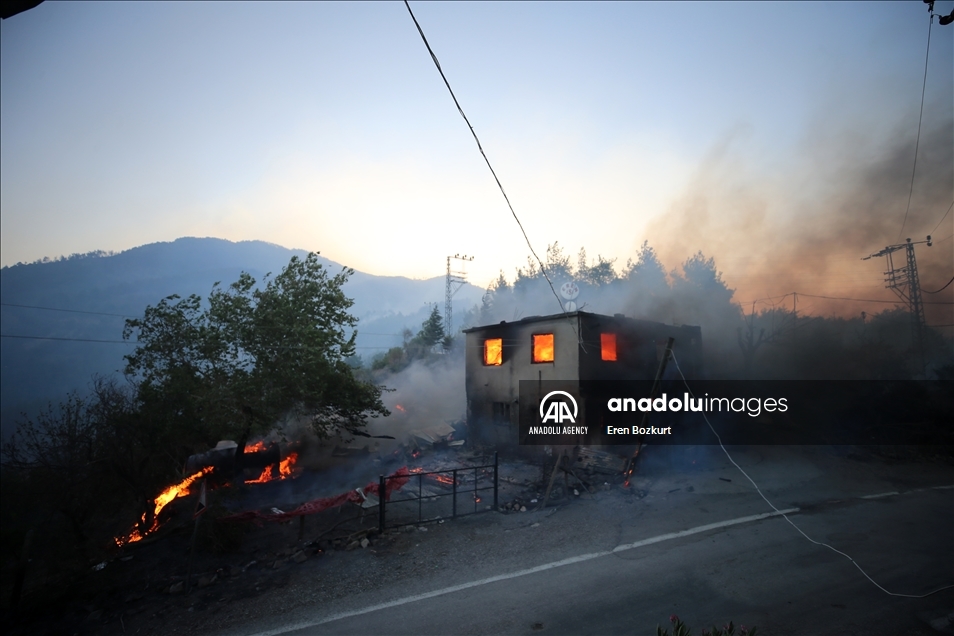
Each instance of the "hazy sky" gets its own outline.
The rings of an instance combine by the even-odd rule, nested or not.
[[[367,272],[424,278],[442,274],[448,253],[472,254],[471,281],[483,287],[501,268],[510,277],[529,252],[402,3],[47,3],[2,22],[0,233],[3,265],[95,249],[118,250],[184,236],[256,239],[314,251]],[[881,293],[881,266],[857,259],[897,240],[908,198],[929,18],[924,3],[896,3],[417,3],[411,5],[540,255],[551,242],[624,261],[648,238],[671,268],[697,249],[713,256],[743,300],[755,294],[802,292]],[[933,229],[954,197],[952,27],[933,24],[918,181],[904,235],[919,238]],[[951,239],[923,252],[928,285],[951,275]],[[897,187],[859,207],[856,194],[890,181]],[[782,281],[772,268],[783,255],[792,276]],[[939,239],[952,234],[952,212],[934,235]],[[952,11],[948,0],[935,5],[940,14]]]

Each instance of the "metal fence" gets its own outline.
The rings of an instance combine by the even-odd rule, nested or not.
[[[383,494],[387,492],[388,481],[402,477],[380,475],[379,481],[379,528],[382,532],[388,527],[397,527],[470,515],[489,510],[495,510],[498,505],[499,466],[497,453],[494,453],[493,464],[463,467],[432,471],[411,472],[409,482],[402,489],[392,491],[390,500]],[[485,497],[491,497],[488,491],[492,491],[492,502],[485,502]]]

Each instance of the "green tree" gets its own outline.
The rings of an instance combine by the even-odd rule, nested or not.
[[[579,282],[596,287],[602,287],[611,284],[618,278],[614,268],[615,259],[607,259],[598,254],[596,262],[592,264],[588,264],[585,248],[581,248],[578,254],[578,263],[576,273],[576,278]]]
[[[728,301],[735,291],[729,289],[722,277],[722,273],[717,270],[713,257],[707,259],[702,252],[698,251],[695,255],[687,259],[682,266],[685,283],[699,290],[710,294],[714,294],[719,298]]]
[[[247,272],[227,288],[214,285],[206,306],[196,294],[184,299],[173,295],[146,309],[144,318],[127,321],[123,337],[137,336],[139,345],[127,359],[127,375],[137,380],[143,409],[183,436],[186,443],[210,443],[227,436],[240,436],[239,453],[250,433],[265,431],[287,417],[307,417],[317,435],[326,436],[340,430],[354,431],[363,427],[367,417],[389,414],[380,401],[380,387],[357,379],[347,359],[354,355],[356,318],[347,312],[353,303],[341,289],[354,270],[346,269],[330,277],[313,252],[303,259],[294,256],[280,274],[259,286]]]
[[[406,343],[405,347],[393,347],[386,352],[376,356],[372,364],[372,371],[380,371],[386,369],[392,373],[396,373],[407,366]]]
[[[488,290],[498,293],[506,293],[512,291],[512,287],[507,280],[502,270],[500,270],[498,278],[491,283],[488,287]]]
[[[628,260],[621,278],[625,291],[623,295],[626,299],[624,307],[627,313],[654,320],[669,321],[673,315],[673,305],[672,290],[667,279],[665,269],[654,249],[645,240],[641,246],[635,262]]]
[[[734,290],[729,288],[722,277],[722,273],[717,270],[714,258],[706,258],[700,250],[694,255],[688,258],[682,265],[682,273],[674,271],[670,274],[673,280],[673,291],[680,297],[692,298],[695,303],[705,307],[705,309],[697,311],[696,314],[713,316],[723,314],[727,312],[736,320],[740,317],[739,307],[731,304]]]
[[[522,268],[517,269],[512,289],[516,293],[526,293],[537,281],[543,277],[536,260],[528,256],[526,269]]]
[[[558,286],[563,283],[574,279],[574,269],[571,262],[570,256],[566,255],[557,241],[547,247],[545,258],[545,272],[551,283]],[[525,294],[535,289],[541,289],[547,286],[543,272],[534,258],[527,257],[527,268],[518,268],[513,285],[514,292]]]
[[[641,246],[636,261],[628,260],[623,276],[642,293],[647,293],[658,296],[663,295],[669,292],[669,287],[666,277],[665,270],[654,249],[648,245],[648,241],[644,241]]]
[[[422,328],[417,337],[419,338],[423,346],[429,349],[444,340],[444,336],[443,319],[436,305],[432,309],[431,313],[427,319],[422,323]]]

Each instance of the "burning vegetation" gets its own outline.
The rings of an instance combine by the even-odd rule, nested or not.
[[[258,478],[251,480],[246,480],[246,484],[253,484],[266,483],[271,481],[290,478],[294,475],[296,470],[295,465],[299,455],[295,452],[291,452],[285,459],[281,460],[277,467],[271,465],[266,467]]]
[[[162,523],[159,516],[165,508],[176,499],[197,493],[198,483],[204,478],[213,478],[217,476],[215,464],[205,466],[179,482],[168,487],[155,497],[149,510],[143,514],[139,523],[127,534],[114,539],[116,545],[121,548],[129,544],[138,542],[157,531]],[[257,477],[243,480],[245,484],[262,484],[279,480],[290,479],[300,474],[301,470],[297,465],[299,454],[291,450],[285,458],[276,463],[267,464]],[[270,448],[263,439],[246,446],[242,457],[265,453]],[[216,458],[207,454],[192,457],[187,465],[196,463],[195,457],[214,462]],[[225,443],[225,447],[230,450],[235,446]],[[223,478],[228,479],[227,475]]]
[[[204,469],[165,489],[154,500],[153,510],[143,513],[140,523],[131,530],[129,534],[123,537],[117,537],[115,541],[117,546],[122,547],[128,544],[137,542],[145,538],[145,536],[157,530],[160,524],[159,517],[163,509],[175,499],[189,495],[193,492],[191,488],[195,482],[211,473],[213,469],[209,467]],[[151,511],[151,524],[148,518]]]

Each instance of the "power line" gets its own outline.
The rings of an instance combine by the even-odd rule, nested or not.
[[[823,299],[834,300],[841,300],[861,302],[867,302],[891,304],[897,304],[901,301],[891,300],[864,299],[845,297],[835,297],[809,294],[800,292],[792,292],[783,295],[757,299],[753,301],[737,301],[740,305],[744,305],[763,302],[764,301],[776,299],[783,299],[796,293],[800,296]],[[945,305],[954,304],[951,302],[942,301],[936,302],[922,303],[926,305]],[[926,292],[929,293],[938,293],[936,292]],[[943,289],[937,291],[942,291]]]
[[[938,228],[947,216],[951,211],[952,208],[954,208],[954,201],[952,201],[951,205],[950,205],[945,213],[935,227],[931,232],[932,235]]]
[[[52,311],[107,316],[127,318],[142,318],[137,316],[100,312],[47,307],[7,303],[0,303],[3,306],[34,309]],[[359,335],[390,336],[399,337],[403,334],[391,333],[387,333],[367,332],[359,330]],[[120,342],[118,341],[101,341],[104,342]]]
[[[135,316],[110,313],[89,311],[57,308],[7,303],[0,303],[0,305],[4,306],[22,308],[26,308],[42,310],[64,312],[97,315],[109,316],[127,318],[137,318]]]
[[[404,334],[390,333],[378,333],[359,331],[358,334],[361,335],[387,336],[401,337]]]
[[[832,300],[841,300],[861,302],[867,302],[893,304],[899,304],[902,301],[869,299],[863,299],[844,297],[834,297],[818,295],[806,294],[799,292],[799,296],[802,296]],[[941,302],[921,303],[925,305],[952,305],[954,302],[939,301]]]
[[[901,228],[899,232],[897,240],[900,241],[906,222],[909,213],[916,171],[920,135],[923,116],[923,109],[926,86],[931,35],[931,29],[933,22],[933,4],[929,15],[929,24],[924,71],[918,129],[911,181],[907,206]]]
[[[567,313],[564,305],[546,271],[542,261],[533,248],[522,224],[517,216],[509,199],[479,140],[474,129],[459,103],[441,67],[437,57],[433,51],[411,9],[408,0],[404,0],[407,9],[419,33],[459,112],[469,129],[485,162],[494,178],[532,254],[540,266],[542,274],[547,281],[554,296],[560,305],[562,313]],[[582,347],[582,340],[577,333],[578,338]],[[576,326],[572,326],[574,332],[576,332]]]
[[[922,289],[923,293],[933,294],[938,293],[942,291],[948,287],[953,281],[954,283],[954,277],[952,277],[944,286],[939,289],[940,290],[932,291],[923,290]]]
[[[754,300],[748,301],[734,301],[742,305],[755,304],[778,299],[783,299],[791,295],[796,292],[792,292],[776,296],[759,298]]]
[[[122,340],[120,341],[95,339],[69,338],[63,337],[41,336],[16,335],[6,334],[0,334],[0,338],[28,339],[37,340],[69,341],[82,342],[108,343],[133,345],[138,344],[135,342]]]
[[[0,338],[62,341],[81,342],[104,343],[134,345],[140,344],[138,341],[90,339],[46,336],[15,335],[13,334],[0,334]],[[321,349],[317,347],[297,346],[290,346],[272,345],[265,348],[274,349]],[[362,346],[353,348],[357,349],[382,349],[382,347]]]

